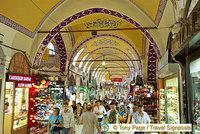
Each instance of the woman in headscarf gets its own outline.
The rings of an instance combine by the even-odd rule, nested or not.
[[[118,122],[118,111],[117,110],[113,108],[114,109],[111,109],[108,116],[105,121],[106,124],[117,124]],[[120,134],[117,132],[106,132],[106,134]]]

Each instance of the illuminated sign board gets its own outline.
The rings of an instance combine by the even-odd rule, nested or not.
[[[30,83],[16,83],[16,88],[31,88],[32,86],[32,84]]]
[[[24,82],[30,82],[31,84],[31,79],[32,81],[31,76],[15,75],[16,74],[7,74],[7,81],[11,81]]]

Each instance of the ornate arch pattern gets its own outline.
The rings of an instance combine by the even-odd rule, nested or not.
[[[59,32],[55,37],[56,38],[54,38],[59,52],[60,60],[60,69],[61,71],[65,71],[66,66],[66,62],[67,58],[65,46],[61,35]]]
[[[148,63],[148,71],[147,69],[148,73],[147,72],[148,75],[148,81],[156,81],[156,67],[157,55],[155,50],[154,49],[153,45],[150,43],[149,46]]]
[[[161,58],[161,55],[158,47],[156,43],[149,33],[144,29],[143,29],[141,25],[140,25],[135,21],[129,17],[118,12],[102,8],[91,8],[93,9],[88,9],[80,12],[70,17],[69,17],[63,21],[52,30],[53,31],[59,31],[63,28],[68,24],[76,20],[85,16],[97,13],[101,13],[110,15],[115,16],[124,20],[134,25],[135,27],[140,28],[140,31],[144,33],[144,34],[150,41],[155,49],[157,53],[159,58]],[[33,63],[33,67],[38,67],[39,65],[39,63],[42,57],[42,55],[47,45],[52,39],[55,35],[57,33],[49,33],[43,41],[41,46],[40,46],[38,51],[37,52]]]

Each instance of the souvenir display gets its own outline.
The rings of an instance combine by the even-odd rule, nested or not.
[[[149,86],[145,87],[141,86],[136,86],[135,89],[134,99],[138,104],[136,105],[143,104],[144,108],[144,111],[148,113],[151,119],[152,124],[153,123],[157,123],[158,122],[157,113],[157,100],[158,102],[157,95],[157,91],[151,87]]]

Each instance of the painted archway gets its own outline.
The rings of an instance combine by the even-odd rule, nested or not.
[[[98,13],[106,14],[118,17],[132,24],[136,27],[149,39],[153,46],[158,56],[158,58],[161,58],[161,55],[158,47],[156,43],[149,33],[144,29],[143,29],[141,25],[140,25],[135,21],[129,17],[118,12],[102,8],[91,8],[93,9],[88,9],[80,12],[70,17],[69,17],[63,21],[52,30],[53,31],[59,31],[67,25],[72,22],[76,20],[85,16],[93,14]],[[39,48],[37,52],[33,63],[33,67],[37,68],[38,67],[43,53],[47,45],[56,34],[57,33],[49,33],[43,41],[41,46]]]

